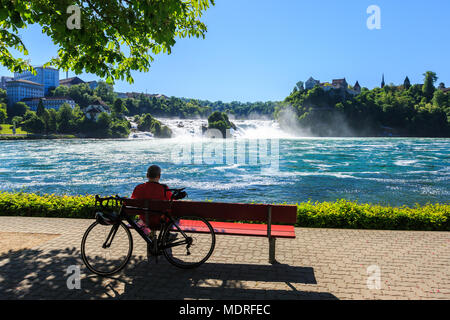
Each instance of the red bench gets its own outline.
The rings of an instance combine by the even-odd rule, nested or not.
[[[172,216],[177,217],[192,215],[220,221],[209,221],[217,234],[247,236],[252,236],[267,237],[269,240],[269,263],[275,263],[275,256],[276,238],[295,238],[295,230],[293,225],[296,223],[297,207],[292,205],[276,205],[254,204],[226,203],[186,201],[142,200],[133,200],[129,199],[124,205],[124,209],[127,214],[135,215],[147,212],[169,212]],[[260,223],[246,223],[226,222],[229,221],[251,221]],[[181,219],[180,223],[182,226],[183,222]],[[199,228],[198,232],[203,232]]]

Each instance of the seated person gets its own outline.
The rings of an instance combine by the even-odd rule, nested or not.
[[[153,165],[148,168],[147,173],[148,182],[136,186],[132,194],[131,199],[143,199],[166,200],[170,200],[172,195],[171,191],[169,191],[167,186],[159,183],[161,175],[161,169],[158,165]],[[159,224],[160,220],[160,215],[149,215],[149,226],[151,227]],[[150,232],[146,226],[142,225],[145,220],[145,215],[143,214],[139,216],[141,221],[137,223],[143,227],[146,234]]]

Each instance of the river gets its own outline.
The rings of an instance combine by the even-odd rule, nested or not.
[[[206,139],[201,137],[201,125],[206,120],[179,120],[161,119],[174,131],[174,139],[156,139],[139,134],[138,138],[98,140],[92,139],[0,141],[0,190],[64,194],[92,194],[129,196],[136,184],[144,182],[147,167],[151,164],[158,164],[163,168],[162,182],[172,187],[186,187],[190,200],[210,200],[230,202],[291,203],[309,201],[331,201],[342,198],[368,203],[400,206],[440,202],[449,204],[450,194],[450,139],[406,138],[319,138],[296,136],[281,130],[275,122],[267,120],[247,120],[235,121],[238,128],[233,134],[234,139]],[[258,157],[252,158],[256,152]]]

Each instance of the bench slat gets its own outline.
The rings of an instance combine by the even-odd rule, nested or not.
[[[216,234],[236,235],[245,236],[256,236],[267,237],[267,225],[256,224],[238,223],[223,222],[209,221],[214,230]],[[293,226],[277,225],[272,225],[271,236],[277,238],[295,238],[295,230]],[[203,226],[202,222],[190,220],[180,220],[179,225],[182,230],[201,233],[210,231],[210,230]]]
[[[172,216],[184,216],[191,215],[200,216],[207,219],[228,220],[240,221],[245,220],[252,221],[267,222],[269,205],[272,209],[272,223],[291,224],[296,224],[296,219],[297,207],[292,205],[276,205],[254,204],[230,203],[204,202],[192,201],[174,201],[172,204]],[[162,200],[139,200],[131,199],[126,201],[126,206],[146,208],[145,201],[148,201],[148,206],[151,210],[162,211],[168,211],[171,202]],[[136,209],[129,209],[125,208],[125,212],[129,214],[136,214]]]

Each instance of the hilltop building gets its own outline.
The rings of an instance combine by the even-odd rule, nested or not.
[[[26,105],[30,107],[30,110],[35,111],[37,110],[38,106],[40,100],[42,100],[44,108],[49,109],[59,109],[59,108],[62,104],[66,103],[70,105],[72,109],[75,108],[75,101],[67,97],[40,97],[38,98],[25,98],[21,100],[26,104]]]
[[[59,70],[52,68],[46,68],[41,66],[33,68],[37,71],[35,76],[29,70],[21,73],[15,73],[13,78],[11,77],[1,77],[1,85],[6,88],[7,94],[8,105],[13,105],[18,102],[23,101],[32,111],[36,111],[40,100],[42,100],[44,107],[48,109],[59,109],[63,103],[68,103],[73,109],[75,106],[75,101],[66,97],[50,97],[49,92],[60,85],[64,85],[69,87],[78,84],[87,83],[78,77],[75,77],[59,80]],[[95,88],[97,85],[97,81],[87,82],[91,88]]]
[[[341,79],[333,79],[331,83],[327,82],[321,83],[320,81],[310,77],[305,83],[305,88],[306,90],[310,90],[317,86],[321,87],[324,91],[328,91],[332,89],[336,90],[340,90],[341,94],[347,93],[351,95],[358,95],[361,91],[361,87],[358,81],[357,80],[355,84],[351,90],[345,78]]]
[[[94,80],[95,81],[90,81],[86,82],[90,87],[93,91],[96,87],[97,89],[98,83],[98,82]]]
[[[316,80],[312,77],[310,77],[305,83],[305,89],[308,90],[313,89],[316,85],[320,85],[320,81],[318,80]]]
[[[6,90],[6,82],[13,80],[13,77],[3,76],[0,79],[0,89],[5,90]]]
[[[167,99],[169,98],[166,95],[162,94],[149,94],[145,93],[131,92],[127,92],[125,93],[128,98],[138,98],[142,95],[147,97],[150,98]]]
[[[69,87],[76,85],[85,83],[89,85],[89,87],[93,90],[98,86],[98,82],[94,80],[95,81],[87,81],[87,82],[76,76],[74,77],[63,79],[59,81],[59,85],[63,85]]]
[[[26,98],[35,98],[44,97],[44,85],[42,84],[27,80],[14,80],[16,79],[6,82],[6,86],[8,105],[11,106],[16,103]]]
[[[66,101],[69,99],[55,99],[47,100],[50,98],[45,98],[52,89],[56,88],[59,84],[59,70],[52,68],[46,68],[42,66],[38,67],[35,67],[36,73],[35,75],[28,71],[20,73],[14,73],[14,77],[2,77],[6,88],[7,94],[8,105],[11,106],[20,101],[21,101],[28,105],[30,109],[37,108],[40,99],[43,99],[44,105],[45,107],[56,108],[56,109],[60,107],[56,104],[61,101]]]
[[[128,97],[127,93],[121,92],[114,92],[116,93],[118,98],[124,99],[128,98]]]
[[[111,114],[110,108],[107,105],[107,104],[100,99],[98,99],[98,100],[89,105],[85,108],[84,107],[83,111],[85,114],[87,119],[96,121],[101,113],[104,112],[108,114]]]
[[[348,83],[347,83],[345,78],[341,79],[333,79],[332,82],[332,86],[337,89],[347,89],[348,87]]]
[[[32,75],[31,71],[27,71],[20,73],[14,73],[14,80],[25,80],[37,83],[43,85],[44,95],[48,95],[51,89],[53,89],[59,86],[59,72],[57,69],[46,67],[40,66],[42,67],[35,67],[36,75]]]
[[[68,78],[60,80],[59,81],[59,85],[63,85],[69,87],[80,84],[85,83],[85,81],[84,81],[78,77],[70,77],[72,78]]]

